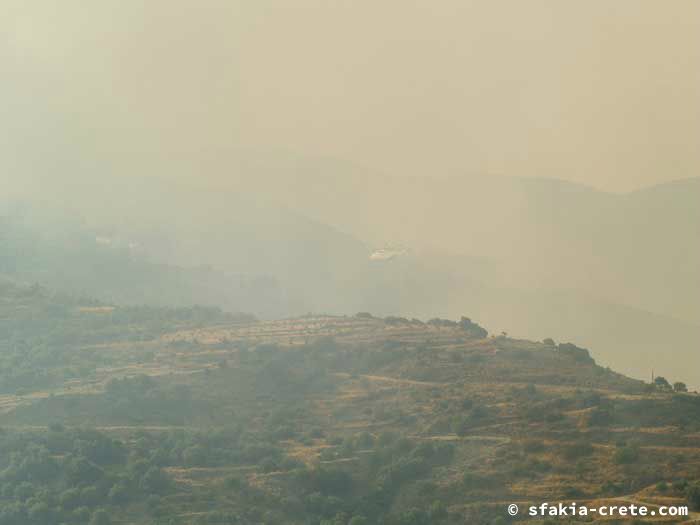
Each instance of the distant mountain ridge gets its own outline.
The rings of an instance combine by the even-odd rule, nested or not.
[[[87,218],[89,231],[111,231],[139,242],[144,262],[183,269],[169,280],[179,286],[157,285],[170,271],[149,270],[160,279],[143,280],[129,300],[129,287],[117,286],[120,301],[169,300],[188,275],[197,274],[199,293],[191,286],[182,288],[196,301],[254,313],[264,318],[291,316],[311,312],[347,314],[357,311],[424,317],[437,314],[453,318],[466,311],[514,335],[535,339],[576,335],[576,341],[590,348],[600,363],[611,364],[638,377],[646,377],[651,369],[671,369],[690,384],[700,384],[693,359],[700,342],[700,243],[700,179],[689,179],[623,194],[608,193],[559,180],[485,176],[406,178],[376,176],[351,165],[327,159],[282,159],[258,157],[240,160],[215,184],[164,178],[130,179],[106,187],[95,180],[84,181],[88,203],[73,195],[57,202]],[[369,261],[372,249],[389,243],[404,245],[410,251],[390,261]],[[238,292],[238,275],[262,286]]]

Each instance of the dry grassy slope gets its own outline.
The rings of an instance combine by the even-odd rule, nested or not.
[[[20,424],[14,418],[42,398],[99,394],[109,379],[140,374],[159,376],[165,383],[187,384],[199,395],[233,407],[251,406],[250,428],[257,428],[280,400],[257,389],[250,358],[258,353],[290,354],[314,346],[335,356],[334,365],[323,369],[334,388],[312,392],[302,398],[305,411],[298,425],[323,429],[318,435],[308,439],[290,438],[282,442],[287,454],[310,465],[334,465],[361,476],[365,450],[342,451],[341,442],[366,432],[375,437],[392,431],[411,439],[454,443],[454,461],[434,471],[431,479],[456,516],[502,515],[505,502],[515,501],[523,505],[559,500],[595,503],[610,499],[650,503],[681,502],[679,491],[656,489],[657,481],[695,480],[700,469],[700,433],[653,415],[670,413],[674,402],[671,394],[649,393],[642,383],[589,363],[577,361],[547,344],[496,337],[478,338],[456,326],[438,326],[417,321],[319,316],[268,322],[235,322],[199,323],[197,328],[169,324],[156,339],[133,338],[133,330],[124,330],[124,337],[86,343],[78,349],[110,364],[96,368],[94,376],[69,381],[59,387],[20,395],[4,395],[0,401],[6,414],[2,424]],[[283,494],[288,480],[285,472],[263,472],[256,468],[183,468],[169,469],[186,498],[172,503],[182,505],[182,516],[191,511],[191,501],[235,471],[246,478],[249,484],[271,494]],[[135,430],[160,432],[174,427],[141,420],[137,425],[105,424],[99,428],[125,437]],[[623,442],[634,443],[639,455],[631,464],[614,460]],[[593,415],[613,403],[619,421],[597,424]],[[380,357],[364,367],[344,366],[357,353]],[[112,310],[76,308],[80,315],[109,316]],[[409,505],[411,494],[399,494],[393,505]],[[639,403],[647,403],[647,419],[634,413]],[[590,450],[576,451],[580,443],[592,443]],[[464,482],[465,472],[474,476],[476,483]]]
[[[459,327],[438,327],[416,322],[388,324],[380,319],[313,317],[232,327],[220,326],[170,333],[163,338],[169,343],[188,341],[205,346],[236,345],[277,345],[284,350],[307,344],[319,338],[332,337],[339,346],[413,349],[410,358],[398,360],[365,374],[334,373],[338,388],[332,396],[312,400],[317,418],[323,421],[329,436],[349,437],[365,431],[375,435],[392,429],[417,439],[448,441],[457,445],[456,462],[443,469],[437,482],[447,487],[460,486],[465,471],[507,480],[513,464],[536,475],[506,482],[497,490],[462,490],[461,500],[474,500],[452,510],[469,515],[471,505],[483,512],[484,500],[497,509],[511,500],[524,504],[563,499],[594,504],[632,502],[652,505],[684,503],[679,494],[661,493],[653,485],[621,495],[605,494],[604,482],[622,486],[627,478],[643,478],[655,469],[664,480],[694,479],[700,465],[700,439],[671,426],[595,428],[587,421],[595,407],[562,409],[562,420],[523,420],[519,397],[534,395],[533,406],[554,412],[558,400],[596,394],[606,399],[632,403],[642,401],[667,402],[669,395],[645,392],[641,383],[613,372],[564,357],[549,345],[500,337],[481,339],[470,338]],[[352,464],[360,461],[362,451],[350,457],[321,456],[321,452],[335,449],[321,438],[306,446],[290,440],[288,453],[310,464]],[[457,436],[449,427],[450,408],[467,398],[487,408],[491,415]],[[619,439],[638,441],[642,459],[632,465],[622,465],[613,460]],[[593,441],[592,452],[574,462],[566,449],[581,441]],[[256,484],[275,491],[275,475],[253,476]],[[385,416],[387,412],[400,415],[399,419]]]
[[[352,347],[381,348],[398,348],[417,351],[417,358],[391,365],[392,377],[386,380],[421,380],[421,376],[432,376],[435,383],[470,379],[478,383],[542,383],[553,389],[557,385],[594,388],[601,391],[620,392],[640,389],[641,382],[607,370],[586,366],[561,357],[554,347],[542,343],[510,339],[504,336],[484,338],[475,338],[457,326],[437,326],[417,321],[395,321],[388,323],[384,319],[372,318],[318,316],[231,326],[221,325],[168,333],[161,339],[167,344],[185,342],[198,344],[205,348],[227,345],[234,349],[243,342],[247,347],[274,343],[282,349],[299,347],[324,338],[332,338],[337,344]],[[456,366],[459,357],[478,362],[478,366]],[[218,355],[216,350],[210,350],[211,355]]]

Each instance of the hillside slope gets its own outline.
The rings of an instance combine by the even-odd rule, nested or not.
[[[77,251],[54,271],[25,275],[25,281],[84,290],[87,294],[122,303],[183,304],[205,303],[270,318],[316,312],[343,314],[364,310],[386,315],[457,317],[467,310],[501,329],[523,338],[565,337],[571,334],[593,350],[598,360],[642,379],[654,370],[699,386],[696,350],[699,346],[700,244],[693,241],[700,237],[699,180],[691,179],[628,194],[610,194],[556,180],[474,176],[439,178],[363,177],[359,168],[330,160],[291,159],[253,156],[237,158],[216,189],[149,177],[103,187],[94,180],[83,181],[84,195],[63,197],[60,204],[76,211],[94,237],[98,235],[137,241],[145,260],[156,265],[140,269],[118,257],[111,263],[88,255],[96,246]],[[388,241],[407,245],[409,253],[388,262],[369,261],[368,254]],[[49,258],[65,248],[54,238],[43,254]],[[121,203],[110,216],[110,202]],[[129,283],[129,274],[146,276]]]
[[[0,353],[7,362],[21,360],[23,368],[1,378],[0,446],[6,452],[0,461],[0,523],[78,523],[107,518],[106,523],[201,525],[215,523],[411,524],[504,523],[507,503],[529,504],[574,500],[581,503],[641,502],[650,506],[697,503],[693,498],[700,461],[700,399],[697,394],[675,393],[628,378],[596,365],[587,351],[571,344],[540,343],[488,335],[473,321],[379,319],[363,313],[353,317],[313,317],[261,322],[208,309],[123,308],[73,299],[43,290],[5,284],[0,290]]]

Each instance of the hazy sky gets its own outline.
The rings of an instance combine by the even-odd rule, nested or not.
[[[0,0],[0,169],[3,177],[30,173],[54,177],[82,170],[98,174],[138,172],[140,155],[158,156],[164,172],[181,157],[198,158],[203,150],[249,149],[345,159],[379,173],[421,175],[484,173],[565,178],[609,190],[626,190],[699,174],[700,161],[700,3],[696,0],[513,0],[449,1],[177,0]]]

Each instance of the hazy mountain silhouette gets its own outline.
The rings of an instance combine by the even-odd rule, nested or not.
[[[417,178],[381,177],[333,160],[251,155],[223,162],[231,171],[201,184],[154,178],[128,178],[105,185],[100,180],[84,179],[79,198],[64,194],[54,204],[83,218],[56,234],[58,221],[45,219],[25,226],[43,241],[26,243],[16,254],[17,276],[120,302],[220,304],[228,309],[248,311],[265,318],[314,312],[353,313],[362,309],[381,315],[473,317],[494,331],[505,330],[517,337],[570,339],[589,348],[599,361],[643,378],[653,369],[697,385],[700,293],[699,213],[700,179],[690,179],[626,194],[612,194],[557,180],[472,175]],[[370,261],[371,251],[389,241],[410,247],[409,253],[390,261]],[[25,214],[25,219],[40,209],[45,216],[52,206],[46,203]],[[97,236],[116,240],[112,246],[99,245]],[[28,253],[46,264],[26,264]]]

